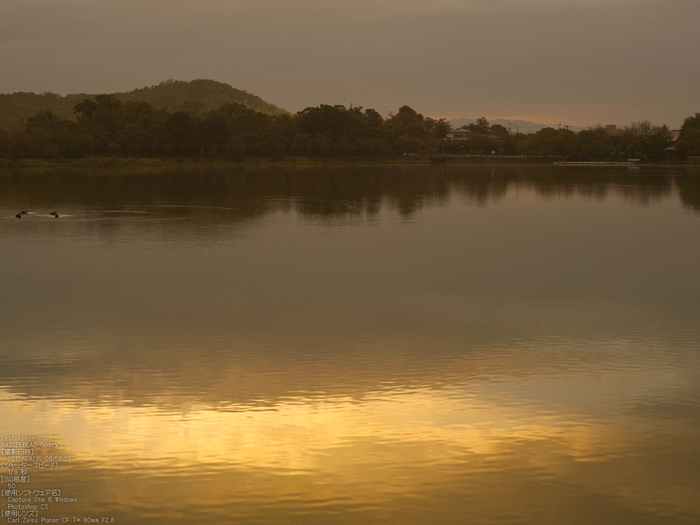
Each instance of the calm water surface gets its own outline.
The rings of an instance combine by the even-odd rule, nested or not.
[[[26,468],[31,479],[14,490],[58,489],[78,502],[51,502],[38,517],[104,517],[120,524],[327,524],[331,523],[408,524],[664,524],[700,522],[700,173],[683,171],[538,168],[333,168],[133,172],[0,172],[0,435],[46,436],[58,449],[36,448],[35,456],[70,455],[57,469]],[[2,476],[8,476],[10,456],[4,454]],[[31,212],[18,221],[13,215],[24,208]],[[5,494],[0,509],[11,510]]]

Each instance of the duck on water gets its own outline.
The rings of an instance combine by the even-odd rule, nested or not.
[[[30,210],[25,210],[18,212],[15,216],[15,218],[21,219],[23,215],[27,215],[29,211]],[[59,218],[59,214],[55,211],[49,213],[49,215],[54,217],[55,218]]]

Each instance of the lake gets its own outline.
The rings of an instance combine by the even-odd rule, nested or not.
[[[653,168],[353,166],[269,167],[143,171],[0,170],[0,418],[3,522],[25,516],[92,523],[147,524],[634,524],[699,523],[700,509],[700,172]]]

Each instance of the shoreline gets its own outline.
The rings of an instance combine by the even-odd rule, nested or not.
[[[165,168],[226,167],[285,166],[361,165],[431,165],[429,159],[397,159],[392,156],[384,158],[375,157],[369,158],[354,157],[350,158],[303,157],[287,157],[280,159],[258,158],[239,161],[223,159],[212,159],[196,157],[190,158],[178,158],[174,157],[158,158],[97,157],[92,157],[76,159],[19,159],[15,161],[7,159],[0,159],[0,169],[35,169],[56,168],[89,169],[102,168],[106,169],[133,168]]]
[[[65,168],[70,169],[150,169],[211,167],[215,168],[293,166],[326,166],[333,165],[356,166],[366,165],[377,166],[385,165],[404,166],[429,166],[446,168],[486,166],[497,167],[537,167],[580,168],[601,168],[619,167],[636,168],[649,167],[680,168],[682,167],[700,169],[700,164],[688,162],[651,163],[637,162],[632,163],[611,161],[599,162],[566,162],[548,157],[506,157],[496,156],[452,157],[433,157],[414,155],[383,157],[286,157],[279,159],[259,158],[236,161],[224,159],[166,157],[162,158],[92,157],[73,159],[0,159],[0,170],[15,169],[21,170]]]

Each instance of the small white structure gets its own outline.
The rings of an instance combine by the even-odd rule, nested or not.
[[[463,129],[459,129],[457,130],[452,130],[446,134],[446,140],[467,140],[474,132],[469,130]]]

